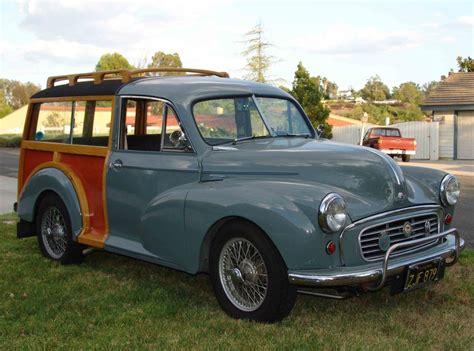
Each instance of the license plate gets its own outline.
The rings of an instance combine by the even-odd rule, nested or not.
[[[404,291],[408,291],[422,287],[436,282],[443,277],[442,260],[436,260],[432,261],[420,263],[409,266],[404,287]]]

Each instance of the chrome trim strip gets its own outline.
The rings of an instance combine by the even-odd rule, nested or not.
[[[389,260],[391,252],[396,249],[398,244],[394,245],[390,248],[390,252],[387,252],[384,262],[380,268],[363,268],[349,272],[336,273],[327,269],[320,271],[299,271],[288,271],[288,277],[291,284],[303,286],[328,287],[345,286],[352,286],[365,284],[376,283],[377,285],[369,290],[375,290],[379,289],[385,284],[387,277],[402,273],[406,267],[413,264],[438,258],[447,259],[454,257],[453,261],[448,263],[449,266],[454,264],[458,259],[460,252],[465,248],[465,242],[460,237],[456,229],[451,229],[437,235],[437,239],[450,235],[455,235],[455,244],[445,248],[441,249],[437,252],[428,254],[423,256],[413,257],[401,262],[389,265]],[[424,238],[419,240],[426,240]]]
[[[437,212],[438,211],[434,211],[429,213],[417,213],[413,215],[409,214],[403,217],[386,221],[376,224],[367,227],[360,231],[358,235],[358,240],[359,250],[362,258],[367,262],[373,262],[380,261],[383,257],[379,257],[372,259],[365,258],[364,253],[363,255],[362,248],[361,237],[363,233],[372,228],[385,224],[391,223],[395,221],[408,219],[415,218],[428,215],[435,215],[437,219],[437,235],[441,232],[440,218]],[[426,246],[422,247],[419,247],[412,250],[401,252],[394,255],[399,256],[405,254],[410,254],[408,253],[416,251],[419,249],[426,248]],[[432,238],[431,234],[429,237]]]
[[[346,232],[353,229],[355,227],[366,223],[375,220],[388,216],[395,215],[401,213],[415,211],[427,210],[434,209],[438,210],[439,209],[443,210],[443,216],[444,214],[444,209],[439,205],[419,205],[417,206],[413,206],[389,211],[377,214],[364,218],[352,223],[343,229],[339,236],[339,253],[341,265],[345,265],[344,261],[344,257],[343,238]]]

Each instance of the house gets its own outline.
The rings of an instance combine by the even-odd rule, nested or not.
[[[354,98],[351,90],[341,90],[337,92],[337,97],[338,99],[347,100],[353,100]]]
[[[439,84],[427,97],[421,106],[421,110],[432,111],[433,120],[439,122],[439,158],[474,160],[474,72],[461,72],[459,73],[451,73],[446,79],[442,80]]]

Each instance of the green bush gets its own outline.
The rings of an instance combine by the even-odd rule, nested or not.
[[[424,120],[426,116],[417,105],[411,104],[406,104],[391,106],[393,105],[376,105],[370,103],[362,104],[355,105],[353,109],[350,111],[343,113],[343,116],[360,120],[365,111],[369,116],[369,122],[384,125],[386,117],[390,117],[390,122],[395,123],[411,121],[420,121]]]
[[[21,135],[12,134],[8,134],[6,135],[0,135],[0,147],[15,148],[19,148],[21,143],[22,138]]]

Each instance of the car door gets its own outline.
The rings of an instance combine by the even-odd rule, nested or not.
[[[130,97],[122,97],[119,127],[115,129],[119,140],[109,156],[106,183],[107,208],[109,227],[109,236],[105,245],[114,251],[145,258],[153,258],[163,263],[178,267],[185,258],[184,203],[187,193],[186,184],[200,181],[199,177],[197,157],[188,141],[183,144],[184,137],[176,146],[176,136],[184,132],[174,109],[168,102],[157,99],[146,99]]]

